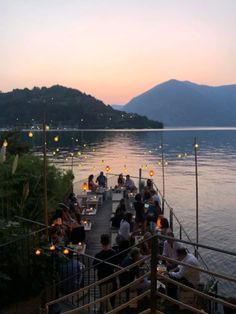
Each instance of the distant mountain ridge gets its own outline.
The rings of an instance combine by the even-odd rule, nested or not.
[[[204,85],[200,85],[187,81],[180,81],[172,79],[156,86],[145,92],[135,97],[120,109],[129,112],[134,112],[138,114],[147,116],[150,119],[162,121],[165,126],[175,127],[188,126],[236,126],[236,84],[220,86],[216,87]]]
[[[22,126],[28,124],[42,123],[45,110],[47,121],[55,127],[59,127],[63,126],[74,127],[82,129],[111,128],[119,129],[126,128],[162,128],[163,124],[157,121],[152,121],[137,114],[131,114],[115,110],[111,106],[107,106],[101,101],[78,90],[57,85],[48,88],[44,87],[36,87],[31,90],[27,89],[16,89],[11,92],[5,93],[0,93],[0,127],[11,126]]]

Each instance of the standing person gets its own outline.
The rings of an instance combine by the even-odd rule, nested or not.
[[[97,184],[98,182],[98,186],[101,187],[105,188],[107,185],[107,179],[103,172],[101,171],[99,176],[97,177],[96,182]]]
[[[174,270],[169,272],[169,277],[187,286],[192,288],[197,289],[198,286],[200,282],[200,272],[197,270],[187,266],[183,265],[178,265],[178,267]],[[180,261],[195,267],[199,267],[199,263],[195,256],[192,254],[187,252],[186,248],[182,247],[182,248],[177,249],[177,259]],[[177,286],[171,283],[168,283],[167,292],[167,294],[171,297],[176,298],[177,294]]]
[[[131,268],[130,269],[130,270],[123,273],[119,276],[120,286],[122,287],[127,285],[135,280],[135,278],[139,276],[139,267],[138,265]],[[127,256],[122,260],[121,265],[124,268],[129,266],[133,264],[139,260],[140,258],[140,252],[138,248],[134,247],[135,248],[132,248],[128,256]],[[126,291],[126,295],[127,301],[129,298],[129,289],[127,289]]]
[[[88,178],[88,186],[89,190],[93,191],[91,192],[96,192],[98,186],[97,185],[94,181],[94,176],[92,173]]]
[[[122,242],[126,242],[130,244],[131,244],[132,236],[132,231],[131,233],[132,226],[131,228],[132,220],[132,213],[128,212],[128,214],[127,212],[122,220],[121,219],[120,226],[117,237],[117,242],[119,246],[119,248]]]
[[[134,230],[136,230],[140,228],[141,227],[142,234],[143,233],[144,233],[146,229],[146,216],[144,208],[144,204],[142,201],[142,197],[140,193],[139,193],[135,196],[135,200],[133,204],[136,213],[135,218],[135,223]]]
[[[106,259],[109,263],[116,264],[116,257],[115,259],[116,252],[111,248],[110,243],[110,238],[108,234],[102,234],[101,236],[101,240],[102,250],[95,255],[96,261],[95,259],[93,265],[94,263],[95,268],[97,271],[97,276],[98,280],[104,279],[105,278],[113,274],[115,269],[113,266],[104,262],[99,261],[99,260],[106,261]],[[99,286],[100,290],[100,297],[102,298],[116,289],[116,280],[117,279],[113,278],[106,281]],[[100,313],[105,313],[103,312],[109,311],[114,307],[115,303],[115,298],[113,297],[101,303],[100,308]]]
[[[60,264],[59,272],[60,278],[62,282],[61,287],[61,291],[65,294],[67,294],[77,290],[80,288],[81,274],[80,263],[77,258],[74,258],[73,253],[73,251],[69,250],[68,258],[67,263],[64,263]]]

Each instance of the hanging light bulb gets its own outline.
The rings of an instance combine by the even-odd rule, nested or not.
[[[41,250],[40,249],[36,249],[35,252],[36,257],[37,256],[41,255]]]
[[[150,177],[154,176],[154,171],[152,170],[149,171],[149,175]]]
[[[51,251],[55,251],[55,245],[53,244],[51,244],[49,248],[50,250]]]
[[[58,135],[54,137],[54,142],[58,142],[59,140],[59,136]]]
[[[3,148],[4,146],[5,148],[9,145],[8,144],[7,140],[4,140],[3,144]]]
[[[64,255],[68,255],[69,254],[69,250],[66,248],[64,248],[63,253]]]
[[[31,138],[33,137],[33,133],[31,132],[32,131],[28,132],[28,137]]]

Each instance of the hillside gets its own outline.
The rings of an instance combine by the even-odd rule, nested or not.
[[[132,99],[131,101],[121,108],[127,112],[134,112],[142,115],[146,115],[149,119],[158,120],[162,121],[165,126],[177,127],[186,126],[236,126],[236,85],[228,85],[216,87],[195,84],[188,81],[183,81],[171,80],[158,85],[142,94]]]
[[[46,118],[48,122],[55,127],[75,127],[84,129],[93,128],[114,128],[118,129],[125,128],[162,128],[163,124],[156,121],[151,121],[137,114],[128,114],[125,112],[114,110],[111,106],[107,106],[102,102],[91,96],[74,89],[57,85],[49,88],[44,87],[40,88],[36,87],[31,90],[26,88],[22,90],[16,89],[11,92],[5,93],[0,93],[0,127],[11,126],[17,126],[21,127],[33,124],[42,123],[44,114],[46,111]]]

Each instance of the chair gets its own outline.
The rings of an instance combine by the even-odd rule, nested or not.
[[[75,228],[74,228],[71,233],[70,240],[71,243],[72,241],[72,244],[78,244],[80,242],[84,242],[85,240],[85,235],[86,237],[85,233],[84,226],[80,226]]]

